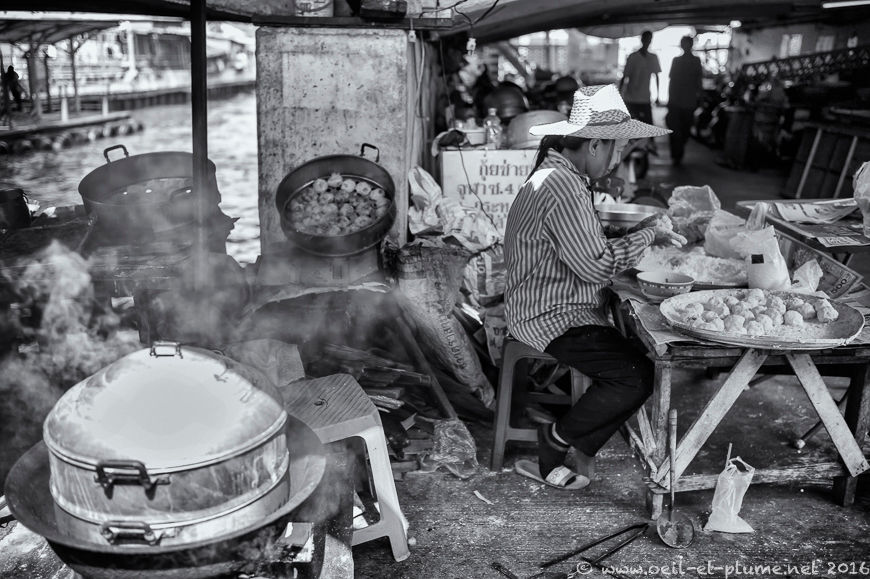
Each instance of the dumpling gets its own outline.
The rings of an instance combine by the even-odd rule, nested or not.
[[[372,188],[370,184],[364,181],[359,181],[356,186],[355,189],[356,192],[365,197],[369,196],[372,190]]]
[[[765,296],[763,290],[756,288],[754,288],[749,290],[745,301],[750,304],[754,306],[765,302]]]
[[[798,310],[805,302],[805,300],[799,297],[795,296],[791,296],[785,301],[787,310]]]
[[[784,320],[783,315],[779,311],[768,309],[767,314],[771,319],[773,323],[773,327],[775,328],[782,325]]]
[[[701,322],[694,325],[695,328],[706,330],[718,332],[724,331],[724,322],[720,319],[716,319],[709,322]]]
[[[341,190],[349,193],[353,192],[356,188],[357,184],[354,180],[350,179],[345,179],[341,185]]]
[[[733,315],[739,315],[745,317],[747,312],[752,313],[749,306],[743,302],[739,302],[730,308]]]
[[[744,326],[745,322],[745,317],[738,315],[730,315],[723,320],[724,324],[724,329],[726,332],[737,333],[745,333],[746,331]]]
[[[768,309],[776,310],[781,314],[785,312],[787,308],[785,302],[781,297],[777,296],[770,296],[767,300],[767,305]]]
[[[724,305],[724,302],[722,298],[717,296],[713,296],[706,301],[703,307],[707,310],[713,310],[721,305]]]
[[[704,308],[702,304],[697,302],[692,302],[683,307],[683,314],[686,319],[694,319],[699,317],[705,312]]]
[[[816,311],[814,307],[811,303],[805,302],[796,310],[801,314],[805,320],[809,320],[816,317]]]
[[[717,314],[719,318],[724,318],[728,316],[732,313],[729,308],[725,303],[722,303],[713,308],[711,311]]]
[[[763,327],[764,332],[768,332],[773,329],[774,324],[772,319],[767,315],[762,313],[756,316],[755,322],[759,324]]]
[[[704,322],[709,322],[720,319],[719,313],[712,311],[708,310],[703,313],[701,317]]]
[[[764,334],[764,328],[761,324],[756,321],[751,321],[745,324],[746,333],[751,336],[755,336]]]
[[[376,188],[371,191],[370,198],[376,202],[380,199],[388,200],[386,194],[384,190],[379,188]]]
[[[327,181],[323,179],[319,178],[314,181],[312,187],[317,193],[323,193],[327,191],[329,187]]]
[[[800,327],[804,326],[804,319],[800,312],[793,310],[788,310],[783,316],[783,320],[785,325],[795,327]]]
[[[766,306],[762,305],[757,305],[753,307],[752,306],[751,310],[755,315],[757,319],[758,315],[765,314],[766,310],[767,310]]]
[[[330,187],[337,188],[341,187],[344,179],[340,173],[335,172],[330,175],[331,176],[327,179],[327,183]]]
[[[324,206],[332,203],[336,200],[334,194],[327,192],[323,192],[319,197],[319,203]]]
[[[732,308],[736,305],[740,303],[740,301],[737,297],[733,296],[727,296],[724,300],[725,305],[729,306],[729,308]]]
[[[839,317],[839,313],[829,301],[823,299],[816,302],[816,310],[819,321],[824,323],[836,321]]]

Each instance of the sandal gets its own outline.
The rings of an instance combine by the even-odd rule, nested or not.
[[[541,477],[538,463],[530,460],[517,460],[514,467],[516,473],[552,487],[563,490],[579,490],[584,488],[589,485],[590,481],[587,477],[576,473],[572,471],[564,465],[557,467],[551,471],[545,479]]]

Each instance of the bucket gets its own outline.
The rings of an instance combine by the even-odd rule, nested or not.
[[[314,17],[332,17],[334,14],[333,0],[296,0],[295,4],[297,16]]]
[[[0,230],[24,228],[30,226],[31,222],[31,216],[23,190],[13,185],[5,183],[0,183]]]

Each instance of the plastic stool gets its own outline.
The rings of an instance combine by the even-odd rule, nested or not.
[[[407,537],[407,521],[400,508],[389,458],[387,443],[378,410],[352,376],[344,374],[337,374],[323,378],[293,382],[283,387],[282,392],[287,412],[307,424],[325,444],[353,437],[361,437],[365,443],[375,498],[378,502],[381,518],[374,524],[353,531],[352,546],[385,536],[389,538],[394,559],[400,562],[409,556]]]
[[[515,367],[518,362],[525,359],[550,361],[557,364],[556,358],[509,337],[504,340],[495,418],[495,437],[492,452],[490,470],[500,471],[504,461],[505,448],[508,441],[537,442],[537,429],[512,427],[510,421],[513,389],[515,382]],[[574,405],[588,388],[590,380],[586,376],[571,367],[571,396],[549,394],[530,394],[529,399],[539,402],[569,404]]]

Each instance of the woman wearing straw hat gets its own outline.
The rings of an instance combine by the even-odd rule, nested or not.
[[[667,217],[651,217],[620,237],[607,238],[594,210],[589,181],[603,177],[616,167],[629,140],[665,135],[669,131],[632,119],[615,85],[582,87],[576,91],[569,120],[529,128],[532,135],[543,137],[532,174],[520,189],[507,217],[505,248],[507,266],[506,311],[509,333],[515,338],[584,373],[593,383],[579,401],[555,423],[544,425],[539,430],[538,462],[520,460],[514,467],[518,473],[561,489],[575,490],[589,485],[595,455],[614,432],[640,407],[652,391],[653,367],[650,361],[612,326],[604,309],[604,289],[615,275],[634,266],[650,244],[684,245],[686,239],[672,231]],[[576,449],[576,473],[563,464],[571,446]]]

